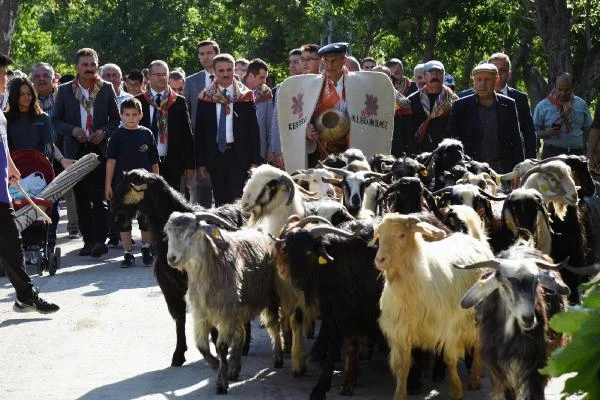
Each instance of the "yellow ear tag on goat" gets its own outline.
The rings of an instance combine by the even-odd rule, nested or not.
[[[323,265],[327,264],[327,260],[322,256],[319,256],[318,259],[318,263],[321,265]]]
[[[547,192],[549,189],[549,185],[546,183],[542,183],[540,186],[540,188],[542,191],[543,192]]]
[[[419,172],[421,176],[425,177],[428,176],[428,171],[426,170],[422,170]]]
[[[220,231],[216,228],[215,227],[212,231],[211,236],[218,239],[221,239]]]

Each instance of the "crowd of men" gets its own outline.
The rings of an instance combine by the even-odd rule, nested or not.
[[[159,172],[173,188],[186,195],[189,200],[207,207],[228,203],[240,197],[249,169],[265,161],[283,169],[285,164],[280,141],[277,87],[269,76],[269,66],[261,59],[236,59],[222,52],[215,40],[202,40],[197,47],[197,55],[201,70],[188,76],[179,68],[172,68],[163,60],[153,60],[146,69],[130,71],[125,77],[117,63],[100,64],[98,55],[93,49],[81,48],[74,57],[76,76],[61,76],[46,62],[35,64],[29,76],[36,90],[40,107],[52,117],[56,144],[67,158],[77,159],[89,153],[104,155],[111,135],[121,124],[119,106],[126,99],[134,97],[143,105],[140,125],[152,130],[159,155]],[[407,76],[401,59],[391,58],[382,66],[374,58],[366,57],[359,61],[347,54],[347,44],[339,43],[320,47],[314,44],[305,44],[289,52],[288,75],[323,74],[343,104],[346,95],[343,77],[355,71],[372,71],[387,74],[397,96],[393,139],[390,151],[395,156],[432,151],[446,136],[462,140],[467,154],[479,161],[487,162],[499,172],[507,172],[525,158],[536,158],[543,140],[543,158],[561,153],[588,155],[591,168],[597,168],[596,147],[600,134],[600,118],[598,110],[593,122],[585,100],[573,95],[573,77],[566,72],[556,77],[551,93],[531,111],[527,95],[509,86],[511,78],[511,61],[505,53],[495,53],[472,70],[473,86],[460,92],[456,90],[454,78],[447,73],[441,61],[429,60],[414,67],[412,77]],[[107,200],[104,195],[105,166],[101,165],[76,186],[72,194],[66,196],[71,237],[83,236],[84,245],[78,254],[99,257],[108,251],[107,244],[117,245],[118,237],[111,230]],[[344,151],[344,146],[333,147],[320,142],[318,129],[311,120],[306,129],[308,167],[314,165],[330,151]],[[7,67],[5,76],[0,81],[0,107],[5,111],[9,77]],[[22,74],[13,70],[13,77]]]

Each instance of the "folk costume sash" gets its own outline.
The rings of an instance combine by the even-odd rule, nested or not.
[[[559,100],[559,96],[555,89],[553,89],[550,94],[547,98],[550,103],[555,106],[560,116],[555,122],[565,124],[565,133],[570,133],[572,130],[572,124],[569,118],[571,115],[573,95],[572,94],[568,102],[562,102]]]
[[[323,71],[324,82],[318,102],[313,114],[314,117],[318,117],[326,110],[334,108],[347,115],[347,110],[345,84],[342,90],[342,96],[339,95],[336,89],[336,85],[330,77]],[[349,129],[345,136],[338,140],[331,142],[325,141],[317,137],[316,142],[320,160],[325,159],[330,153],[337,152],[342,148],[349,148],[349,134],[350,129]],[[347,68],[343,66],[341,79],[343,80],[348,74]]]
[[[88,88],[88,98],[83,93],[78,75],[72,82],[72,86],[75,97],[79,103],[84,109],[86,113],[86,124],[85,128],[86,136],[89,138],[93,132],[93,123],[92,110],[97,95],[101,89],[103,84],[99,76],[95,75],[92,79]]]
[[[152,95],[150,88],[144,93],[144,97],[147,102],[153,107],[157,110],[157,121],[158,137],[161,144],[167,143],[169,135],[168,128],[168,111],[169,109],[175,101],[176,97],[176,93],[169,87],[168,93],[165,98],[161,99],[160,104],[157,105]]]
[[[225,96],[219,88],[217,82],[214,81],[207,87],[199,93],[198,98],[200,100],[211,103],[218,103],[225,107],[225,112],[227,116],[233,111],[229,105],[233,103],[248,102],[254,102],[254,93],[244,85],[234,79],[233,84],[233,94],[231,95]]]
[[[411,84],[411,80],[407,77],[403,76],[397,84],[397,88],[399,92],[403,95],[406,95],[409,89]]]
[[[427,118],[418,128],[415,134],[415,141],[417,144],[421,144],[427,134],[429,125],[432,119],[444,117],[450,114],[453,102],[459,98],[451,89],[444,85],[433,106],[431,106],[427,90],[424,88],[420,90],[420,101]]]
[[[259,88],[253,91],[254,92],[255,102],[257,104],[273,99],[273,95],[271,89],[266,84],[262,84]]]
[[[412,114],[411,105],[410,100],[401,93],[394,88],[395,98],[395,115],[399,116]]]

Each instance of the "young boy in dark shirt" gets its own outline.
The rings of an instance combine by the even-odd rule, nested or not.
[[[142,107],[140,101],[135,98],[128,98],[121,103],[120,114],[123,124],[111,136],[107,146],[107,156],[105,186],[105,196],[108,201],[112,201],[113,189],[117,187],[125,173],[133,169],[142,168],[157,174],[159,173],[158,163],[159,159],[157,147],[151,130],[139,125],[142,115]],[[120,228],[120,237],[124,251],[124,258],[121,264],[122,268],[130,267],[134,262],[135,258],[132,252],[131,222],[125,224],[116,217],[115,221]],[[150,265],[153,260],[150,248],[150,233],[147,229],[144,216],[138,213],[138,221],[142,237],[142,256],[144,265]]]

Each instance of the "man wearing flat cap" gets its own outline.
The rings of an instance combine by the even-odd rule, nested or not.
[[[410,154],[417,154],[422,152],[434,150],[441,141],[445,138],[447,122],[454,102],[458,97],[452,90],[443,84],[445,69],[443,64],[435,59],[423,64],[424,80],[423,88],[409,96],[410,106],[410,115],[403,116],[397,129],[399,136],[393,143],[392,154],[398,156],[403,152]]]
[[[350,145],[363,151],[367,157],[379,153],[389,153],[394,127],[395,93],[389,76],[381,73],[367,72],[349,72],[345,65],[347,59],[346,52],[348,43],[333,43],[320,48],[316,55],[321,58],[322,74],[309,73],[288,78],[280,86],[277,107],[279,129],[286,170],[291,171],[312,167],[329,155],[344,152]]]
[[[329,44],[320,48],[317,54],[321,59],[325,81],[316,107],[313,113],[312,123],[307,126],[306,136],[309,141],[314,141],[317,152],[309,154],[308,166],[313,167],[330,153],[341,153],[347,149],[349,141],[348,135],[350,126],[347,110],[345,89],[343,76],[349,74],[345,65],[347,59],[346,55],[348,44],[340,42]],[[335,129],[330,129],[324,135],[324,122],[320,118],[326,113],[331,116],[334,110],[341,121]]]
[[[509,97],[496,93],[494,89],[498,73],[497,67],[490,63],[482,63],[474,68],[472,72],[475,93],[459,99],[453,104],[452,111],[447,128],[447,136],[455,138],[462,141],[465,149],[465,153],[477,161],[486,162],[497,172],[504,173],[511,171],[516,164],[524,160],[524,153],[523,140],[520,130],[515,101]]]

